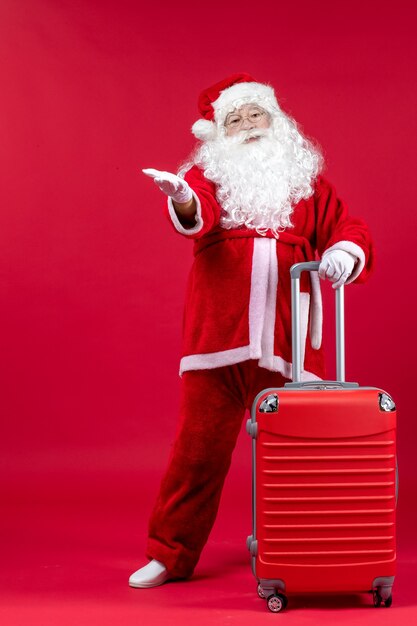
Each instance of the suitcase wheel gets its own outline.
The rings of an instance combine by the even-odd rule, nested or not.
[[[286,606],[288,601],[285,595],[279,594],[273,594],[268,597],[267,602],[267,606],[270,611],[276,613],[282,611]]]
[[[384,603],[385,608],[389,608],[392,604],[392,594],[390,594],[384,601],[378,589],[373,592],[373,602],[375,607],[379,607]]]
[[[385,607],[389,608],[392,604],[392,595],[390,595],[385,601]]]
[[[258,595],[261,599],[266,599],[266,596],[260,583],[259,583],[257,587],[257,591]]]

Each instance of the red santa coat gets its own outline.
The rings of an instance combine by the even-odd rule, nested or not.
[[[349,216],[345,204],[338,198],[332,185],[320,176],[316,179],[314,194],[307,200],[300,201],[295,207],[291,218],[293,226],[280,234],[277,240],[272,233],[263,236],[245,227],[227,230],[220,226],[221,207],[216,199],[216,186],[195,166],[184,175],[192,190],[197,206],[196,225],[190,228],[185,226],[177,216],[172,201],[168,199],[168,215],[176,231],[194,241],[194,261],[188,282],[184,315],[183,344],[180,372],[225,366],[251,359],[257,359],[259,366],[282,373],[287,379],[292,377],[291,354],[291,299],[290,268],[294,263],[315,260],[316,250],[320,257],[330,250],[338,249],[353,253],[358,259],[349,281],[363,282],[372,268],[373,260],[372,242],[366,225],[363,221]],[[311,273],[311,279],[306,273],[301,276],[301,326],[304,350],[301,378],[305,380],[323,379],[325,373],[321,339],[322,316],[320,290],[316,273]]]

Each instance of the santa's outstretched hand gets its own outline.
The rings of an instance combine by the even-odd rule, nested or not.
[[[335,289],[343,285],[352,273],[357,260],[355,256],[350,253],[343,250],[333,250],[323,254],[318,273],[321,279],[327,279],[334,283],[332,286]]]
[[[142,170],[144,174],[152,178],[161,191],[172,198],[174,202],[183,204],[188,202],[193,198],[191,189],[186,181],[172,173],[151,168],[147,168]]]

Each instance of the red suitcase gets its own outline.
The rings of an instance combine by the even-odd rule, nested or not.
[[[287,595],[298,593],[339,593],[372,592],[375,606],[391,606],[395,570],[395,513],[397,492],[396,445],[396,413],[394,401],[384,390],[344,382],[344,344],[343,287],[336,290],[337,366],[337,381],[300,382],[299,281],[300,272],[318,270],[319,263],[298,263],[292,267],[293,381],[282,388],[263,390],[255,399],[246,428],[253,439],[253,531],[248,540],[253,572],[258,582],[258,594],[267,600],[267,606],[273,612],[280,612],[287,605]]]

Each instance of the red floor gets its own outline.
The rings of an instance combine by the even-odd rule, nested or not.
[[[416,567],[417,551],[406,538],[399,536],[399,554],[398,571],[391,608],[374,609],[370,595],[335,597],[292,597],[285,612],[275,616],[267,610],[264,602],[258,598],[244,541],[250,529],[250,501],[246,489],[239,487],[232,476],[227,485],[217,523],[193,579],[187,582],[170,583],[158,588],[147,590],[131,589],[127,583],[129,574],[143,563],[142,555],[146,523],[154,492],[156,478],[134,489],[131,476],[120,477],[117,497],[114,484],[108,483],[108,495],[91,497],[88,481],[78,489],[78,495],[67,487],[64,494],[36,488],[36,480],[24,499],[10,497],[2,516],[3,536],[6,540],[2,550],[2,566],[0,584],[0,623],[6,626],[108,626],[178,624],[201,626],[212,624],[271,624],[271,620],[284,620],[286,624],[350,624],[417,624]]]

